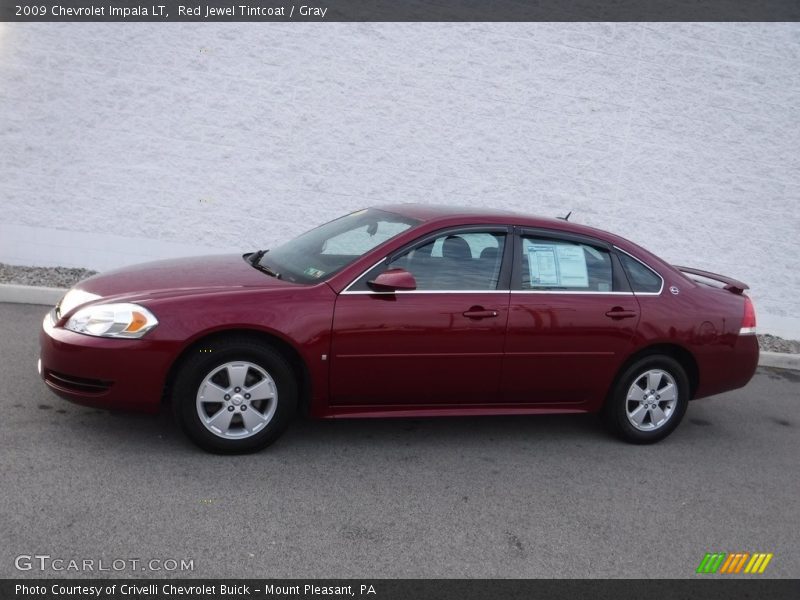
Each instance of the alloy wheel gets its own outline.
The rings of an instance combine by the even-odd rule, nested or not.
[[[678,401],[678,388],[674,378],[669,372],[661,369],[650,369],[635,377],[626,395],[626,414],[631,425],[641,431],[653,431],[661,428],[670,420],[675,411]]]
[[[241,439],[251,437],[264,429],[270,422],[274,416],[278,401],[278,392],[275,382],[268,372],[254,363],[245,361],[236,361],[223,364],[213,369],[202,381],[197,392],[196,403],[197,412],[203,425],[216,436],[228,439]]]

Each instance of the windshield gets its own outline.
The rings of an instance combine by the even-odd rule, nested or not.
[[[259,265],[276,273],[283,279],[301,283],[312,283],[326,278],[344,268],[369,251],[420,222],[418,220],[375,209],[365,209],[344,216],[305,233],[282,245],[270,250],[257,261]]]

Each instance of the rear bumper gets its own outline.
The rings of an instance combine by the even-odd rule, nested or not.
[[[99,338],[77,333],[53,326],[49,314],[44,320],[40,334],[40,375],[48,387],[60,397],[79,404],[106,409],[132,410],[152,413],[158,410],[163,391],[170,355],[161,344],[142,340],[130,340]]]
[[[735,339],[728,345],[723,347],[713,346],[711,351],[702,357],[698,357],[700,381],[694,399],[701,398],[744,387],[752,378],[758,366],[759,356],[759,347],[756,335],[752,334],[734,335]]]

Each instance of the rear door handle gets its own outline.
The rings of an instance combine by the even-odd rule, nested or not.
[[[614,308],[606,312],[605,315],[610,318],[615,319],[619,319],[632,318],[638,315],[637,311],[629,310],[622,309],[621,307],[614,307]]]
[[[498,312],[493,310],[475,309],[471,309],[462,313],[464,317],[472,319],[476,319],[493,318],[498,316]]]

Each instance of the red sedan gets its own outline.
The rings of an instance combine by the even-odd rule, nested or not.
[[[107,272],[82,281],[45,317],[41,334],[40,374],[52,391],[74,402],[104,408],[156,411],[164,399],[170,400],[182,429],[201,447],[220,453],[259,450],[277,438],[297,411],[320,418],[601,412],[608,427],[628,442],[645,443],[661,440],[677,427],[690,401],[744,386],[754,374],[758,359],[754,309],[742,282],[714,274],[670,265],[639,246],[610,233],[556,219],[538,218],[502,212],[399,204],[358,211],[321,226],[269,251],[162,261]]]

